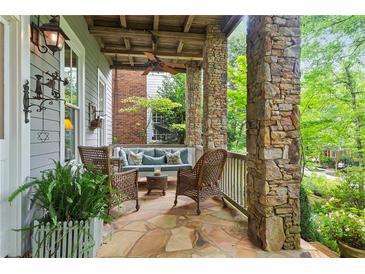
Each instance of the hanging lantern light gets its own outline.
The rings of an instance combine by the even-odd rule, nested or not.
[[[32,35],[31,40],[38,48],[40,52],[44,53],[48,51],[48,49],[52,51],[53,54],[58,51],[62,50],[65,40],[70,40],[60,27],[60,16],[53,16],[48,23],[39,26],[39,17],[38,15],[37,24],[32,23],[32,29],[31,33]],[[39,33],[43,37],[45,45],[40,45],[40,37]]]

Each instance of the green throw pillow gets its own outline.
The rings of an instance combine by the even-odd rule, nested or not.
[[[160,148],[156,148],[155,151],[155,157],[159,157],[167,155],[166,154],[166,152],[171,152],[171,149],[165,148],[167,149]]]
[[[157,157],[152,157],[147,155],[143,155],[143,159],[142,164],[145,165],[161,165],[166,164],[165,156]]]

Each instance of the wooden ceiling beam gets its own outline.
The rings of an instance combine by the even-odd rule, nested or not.
[[[190,32],[189,31],[191,26],[193,22],[195,16],[193,15],[189,15],[191,16],[187,16],[187,17],[184,24],[184,33]],[[177,53],[181,53],[184,44],[182,40],[179,40],[179,41],[177,49]]]
[[[130,66],[122,63],[120,62],[113,62],[113,63],[110,67],[110,69],[115,69],[115,68],[119,69],[128,70],[139,71],[143,71],[147,68],[146,64],[137,64],[133,67]],[[174,70],[180,73],[185,73],[186,71],[186,69],[178,68],[174,68]]]
[[[120,23],[122,28],[125,29],[127,28],[127,20],[125,15],[120,15]],[[128,38],[122,38],[124,39],[124,43],[127,50],[130,50],[131,47],[130,42]],[[134,65],[134,60],[132,56],[129,55],[128,58],[131,66],[133,67],[135,64]]]
[[[158,31],[159,25],[159,17],[158,15],[154,15],[153,28],[154,31]]]
[[[191,33],[178,32],[164,31],[154,31],[134,30],[121,28],[105,27],[93,26],[95,27],[89,27],[89,32],[94,35],[98,36],[113,37],[115,38],[118,35],[122,37],[129,38],[147,38],[152,39],[152,34],[160,38],[166,38],[178,40],[186,40],[190,42],[199,42],[204,43],[205,39],[205,34]]]
[[[127,28],[127,23],[126,16],[124,15],[120,15],[120,23],[123,28]]]
[[[159,58],[164,59],[188,60],[194,60],[201,61],[203,58],[202,54],[191,54],[183,53],[177,54],[179,53],[163,52],[159,51],[155,53]],[[106,54],[113,55],[117,54],[118,55],[124,56],[141,57],[146,57],[144,53],[144,51],[136,51],[121,49],[110,49],[104,48],[100,51]]]

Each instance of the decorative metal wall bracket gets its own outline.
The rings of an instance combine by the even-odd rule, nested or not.
[[[45,72],[49,77],[46,82],[42,82],[43,75],[35,75],[36,81],[35,89],[34,91],[36,96],[30,97],[29,81],[27,79],[23,86],[23,110],[25,114],[25,123],[30,123],[29,117],[29,113],[32,112],[31,108],[34,107],[37,112],[42,112],[42,130],[38,134],[38,139],[43,142],[49,139],[49,134],[44,128],[44,111],[48,108],[44,105],[48,102],[48,105],[53,105],[54,101],[64,101],[60,97],[60,83],[66,85],[69,83],[67,79],[61,79],[57,71],[53,73]],[[43,87],[44,86],[50,87],[52,97],[48,98],[44,96]],[[58,83],[58,89],[54,88],[57,81]]]
[[[31,107],[36,107],[36,111],[39,112],[46,110],[45,103],[52,105],[54,101],[61,101],[60,97],[60,83],[66,85],[69,83],[67,79],[61,79],[57,71],[53,73],[47,72],[44,73],[49,76],[46,82],[42,82],[43,76],[38,74],[34,76],[36,79],[35,96],[31,97],[30,98],[29,83],[28,79],[23,86],[23,110],[25,114],[25,123],[29,123],[29,113],[32,113]],[[46,86],[50,88],[52,97],[48,98],[44,97],[43,86]],[[58,89],[54,88],[57,81],[58,83]],[[38,103],[31,103],[31,101],[40,102]]]

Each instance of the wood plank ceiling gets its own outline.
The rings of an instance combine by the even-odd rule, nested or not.
[[[211,15],[208,16],[192,15],[185,16],[175,15],[170,16],[166,15],[159,16],[159,15],[150,16],[144,15],[107,15],[105,16],[84,16],[88,25],[89,32],[95,36],[101,48],[101,50],[107,57],[112,67],[127,69],[142,70],[146,68],[147,59],[143,52],[152,52],[158,56],[162,61],[167,62],[185,63],[190,60],[202,61],[206,26],[210,24],[219,24],[227,37],[241,21],[242,16],[237,16],[221,15],[217,16]]]

